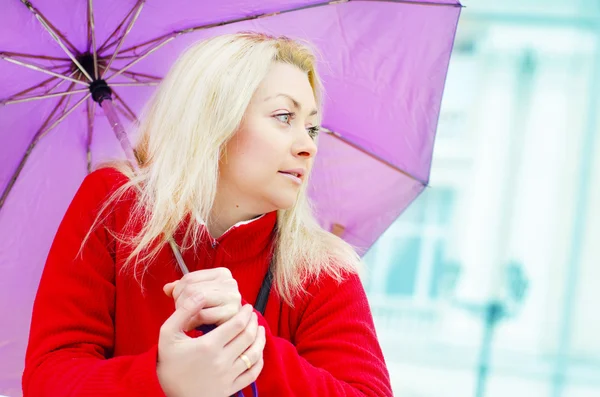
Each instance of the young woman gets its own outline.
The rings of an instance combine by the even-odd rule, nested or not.
[[[161,396],[176,397],[229,396],[241,390],[250,397],[253,381],[261,396],[391,396],[389,376],[377,338],[365,293],[357,273],[360,258],[343,240],[320,228],[310,212],[306,187],[317,148],[316,140],[322,115],[320,81],[315,68],[316,58],[307,47],[291,39],[248,33],[220,36],[198,43],[183,54],[160,85],[140,121],[137,151],[139,171],[124,161],[100,168],[85,178],[59,228],[47,260],[34,306],[23,381],[24,396]]]

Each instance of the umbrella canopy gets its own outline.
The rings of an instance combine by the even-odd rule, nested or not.
[[[210,1],[172,0],[59,0],[4,0],[0,17],[0,125],[0,316],[0,394],[18,395],[31,307],[45,258],[60,220],[83,178],[96,163],[125,155],[102,110],[90,97],[89,83],[102,75],[113,91],[113,105],[125,128],[134,121],[157,83],[179,54],[194,41],[219,34],[251,30],[309,40],[319,52],[319,68],[325,87],[324,120],[310,193],[321,225],[337,233],[363,253],[427,185],[442,94],[461,5],[456,0],[384,1],[341,1],[261,0]]]

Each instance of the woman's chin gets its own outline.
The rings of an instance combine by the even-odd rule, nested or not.
[[[284,195],[280,195],[272,200],[272,203],[275,208],[273,209],[276,210],[285,210],[289,209],[293,207],[296,201],[296,195]]]

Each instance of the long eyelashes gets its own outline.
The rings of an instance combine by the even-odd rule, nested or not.
[[[319,126],[315,126],[307,129],[308,132],[310,137],[313,139],[314,139],[318,136],[320,129],[320,127]]]
[[[273,116],[275,118],[279,121],[286,124],[291,125],[291,120],[295,118],[295,113],[291,112],[287,112],[285,113],[280,113]],[[315,126],[307,128],[307,131],[309,135],[312,139],[315,139],[318,135],[320,130],[320,126]]]

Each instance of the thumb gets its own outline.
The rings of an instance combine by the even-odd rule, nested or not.
[[[188,325],[192,319],[205,305],[205,300],[203,296],[199,294],[187,298],[163,324],[161,328],[161,332],[172,337],[183,335],[187,328]]]
[[[178,282],[178,280],[171,282],[164,285],[163,288],[164,293],[169,297],[172,297],[173,292]]]

